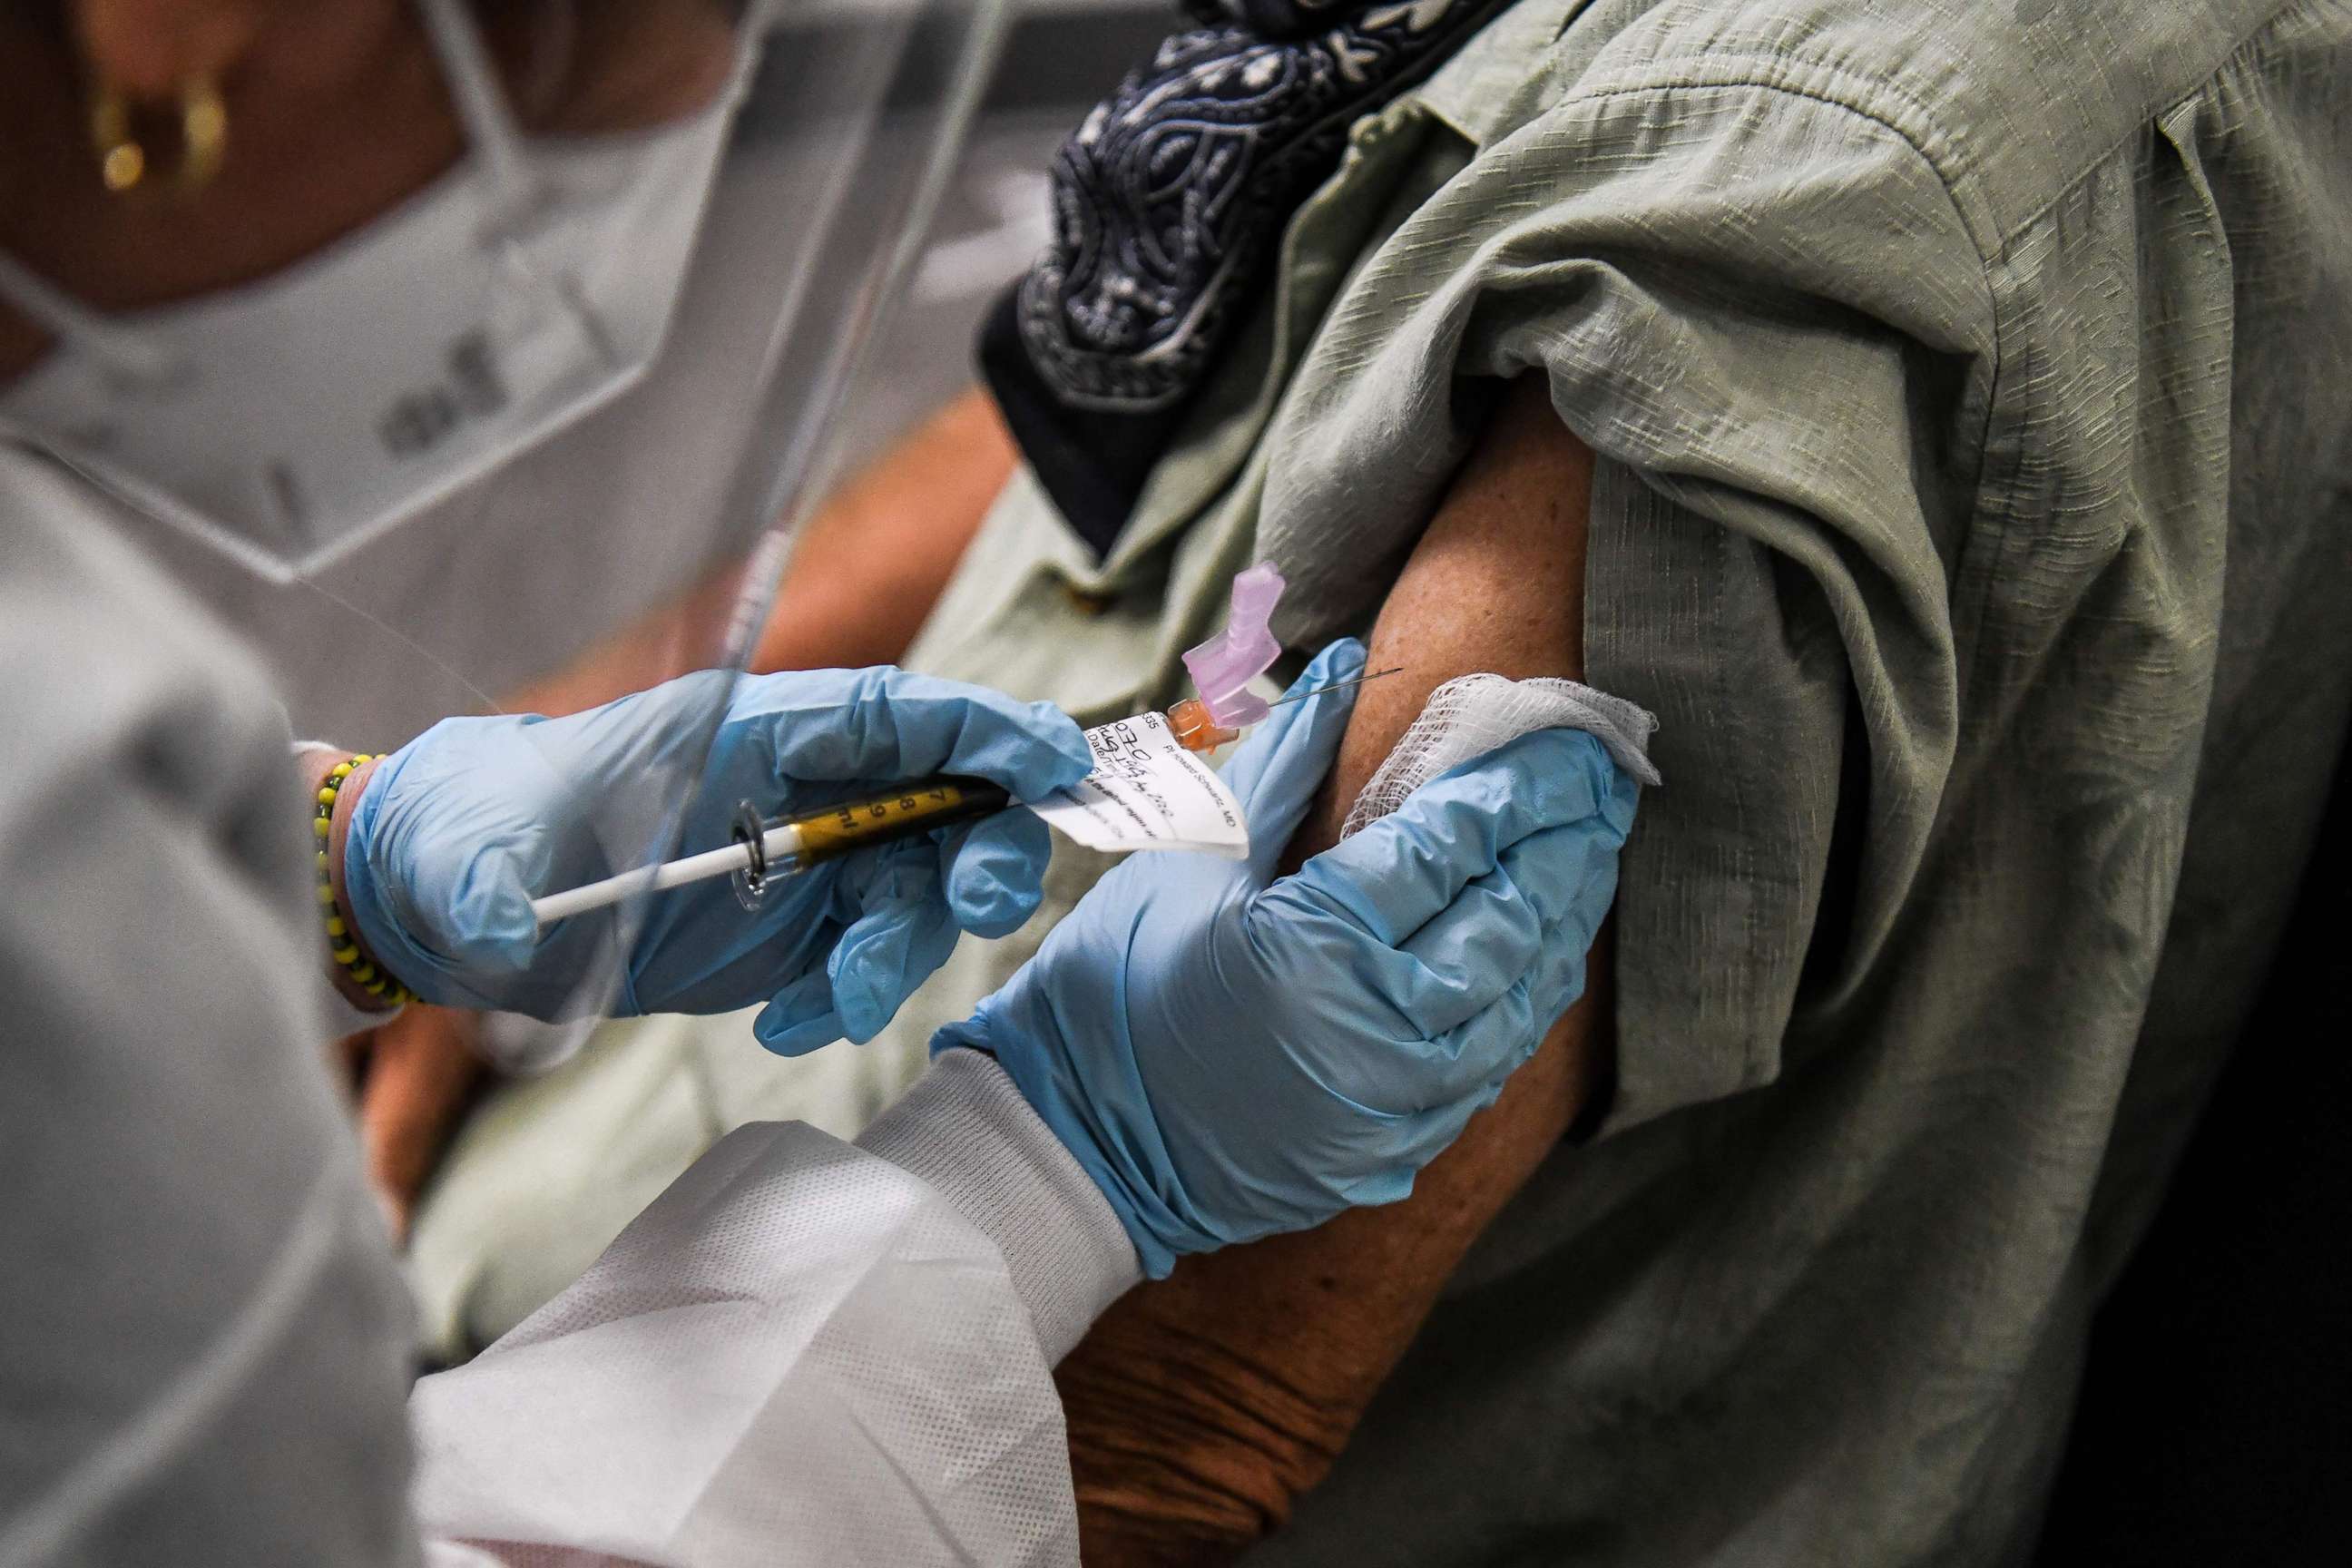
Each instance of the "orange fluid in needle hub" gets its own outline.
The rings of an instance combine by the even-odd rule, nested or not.
[[[1239,731],[1217,725],[1201,700],[1195,697],[1181,700],[1166,710],[1166,719],[1174,736],[1187,751],[1205,753],[1239,737]]]

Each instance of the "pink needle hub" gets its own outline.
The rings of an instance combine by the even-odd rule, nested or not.
[[[1182,657],[1209,718],[1220,728],[1236,730],[1265,719],[1270,702],[1246,689],[1248,683],[1272,665],[1281,650],[1267,624],[1286,588],[1285,579],[1269,561],[1241,573],[1233,581],[1228,621],[1223,632],[1186,652]]]

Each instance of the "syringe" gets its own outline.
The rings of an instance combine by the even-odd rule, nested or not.
[[[733,874],[746,899],[756,899],[769,879],[797,873],[862,847],[890,843],[1003,810],[1013,803],[1003,786],[975,779],[940,777],[905,785],[888,794],[845,803],[799,816],[763,821],[747,802],[740,809],[731,845],[612,877],[532,900],[531,910],[541,929],[566,917],[616,903],[628,897]]]
[[[747,902],[755,900],[770,878],[795,874],[862,847],[887,844],[1006,809],[1013,803],[1003,786],[974,779],[939,777],[901,786],[891,792],[790,817],[763,820],[748,802],[740,805],[731,844],[533,900],[531,910],[541,930],[566,917],[617,903],[628,897],[732,875]],[[1240,731],[1217,725],[1197,697],[1173,703],[1165,715],[1173,736],[1189,751],[1203,753],[1237,738]],[[1401,671],[1399,666],[1339,681],[1267,704],[1271,708]]]

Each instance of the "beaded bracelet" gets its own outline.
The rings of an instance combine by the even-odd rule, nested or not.
[[[357,754],[331,767],[316,796],[317,809],[313,821],[318,876],[318,899],[322,908],[331,956],[362,990],[398,1007],[418,999],[414,992],[372,963],[363,961],[356,940],[337,910],[331,870],[330,839],[336,802],[341,787],[356,769],[376,759],[371,754]]]

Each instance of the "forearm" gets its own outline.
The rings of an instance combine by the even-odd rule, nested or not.
[[[1424,1318],[1464,1252],[1601,1089],[1608,1067],[1605,941],[1593,952],[1585,998],[1550,1030],[1536,1058],[1420,1180],[1407,1203],[1348,1214],[1320,1229],[1187,1260],[1168,1279],[1140,1288],[1117,1305],[1060,1370],[1089,1563],[1220,1562],[1284,1520],[1293,1498],[1321,1476]],[[1372,633],[1371,668],[1402,664],[1406,672],[1365,688],[1320,807],[1292,845],[1299,860],[1333,842],[1346,808],[1439,683],[1483,669],[1515,677],[1580,674],[1584,524],[1591,456],[1556,424],[1538,387],[1512,395],[1402,574]]]
[[[1552,1148],[1591,1095],[1606,1060],[1595,1024],[1608,1016],[1603,944],[1596,947],[1588,991],[1506,1090],[1422,1176],[1405,1204],[1348,1213],[1319,1228],[1185,1260],[1168,1279],[1144,1284],[1114,1305],[1057,1372],[1070,1438],[1087,1563],[1110,1566],[1223,1563],[1285,1521],[1296,1499],[1322,1478],[1422,1323],[1465,1251]]]
[[[725,632],[743,591],[744,565],[730,563],[675,599],[659,605],[617,635],[602,641],[559,669],[501,696],[504,710],[561,716],[583,711],[696,669],[710,668],[723,657]]]
[[[749,666],[756,671],[896,664],[925,621],[1014,465],[1015,451],[988,395],[974,388],[943,407],[831,495],[793,543]],[[508,696],[509,709],[555,715],[579,711],[715,662],[722,654],[725,631],[745,588],[743,566],[732,563],[562,669]]]
[[[795,543],[751,666],[763,670],[892,664],[900,660],[942,592],[1016,462],[1017,452],[989,395],[975,387],[942,408],[870,468],[836,491]]]

